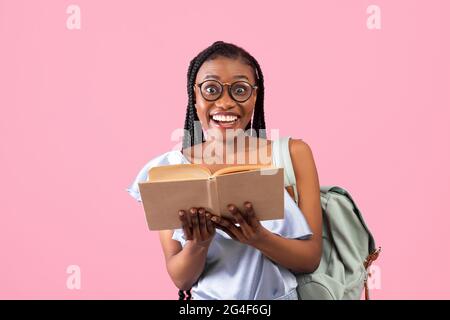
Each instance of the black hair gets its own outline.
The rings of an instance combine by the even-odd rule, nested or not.
[[[251,66],[255,73],[256,84],[258,89],[253,118],[253,121],[249,122],[244,130],[246,132],[250,129],[255,132],[257,137],[266,138],[264,111],[264,78],[259,64],[254,57],[242,48],[234,44],[221,41],[217,41],[199,53],[190,63],[187,74],[187,84],[188,102],[184,127],[185,131],[183,139],[183,149],[187,148],[200,143],[205,142],[203,131],[200,127],[194,130],[195,120],[198,124],[199,119],[195,107],[195,96],[194,89],[196,77],[199,69],[205,61],[212,60],[220,56],[235,59],[240,59],[245,63]]]
[[[264,111],[264,78],[259,64],[256,59],[245,50],[239,46],[221,41],[217,41],[199,53],[190,63],[187,74],[187,82],[188,102],[184,127],[185,131],[183,139],[183,149],[187,148],[205,141],[202,128],[195,129],[195,121],[199,121],[195,106],[195,100],[194,87],[197,74],[202,64],[206,61],[212,60],[220,56],[235,59],[240,59],[245,63],[249,65],[253,68],[258,89],[253,118],[247,125],[244,131],[251,129],[259,137],[266,138]],[[191,300],[191,294],[190,289],[185,291],[181,290],[178,291],[179,300]]]

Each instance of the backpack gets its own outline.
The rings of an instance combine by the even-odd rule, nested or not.
[[[360,300],[363,288],[365,292],[365,299],[369,300],[369,293],[367,281],[369,276],[368,269],[373,261],[377,259],[382,248],[375,248],[375,240],[364,221],[360,211],[348,191],[338,186],[320,186],[320,194],[323,218],[322,238],[323,242],[323,251],[319,267],[313,273],[303,274],[296,274],[298,284],[297,291],[300,300]],[[298,204],[298,196],[294,171],[292,165],[289,149],[289,136],[272,141],[272,152],[275,166],[284,168],[285,187],[292,186],[296,203]]]

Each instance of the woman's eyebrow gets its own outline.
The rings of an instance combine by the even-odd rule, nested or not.
[[[216,75],[208,74],[206,76],[205,74],[204,80],[211,78],[213,79],[220,80],[220,77]],[[247,76],[243,75],[236,75],[232,77],[234,78],[233,79],[245,78],[245,79],[249,81],[249,78]]]
[[[233,77],[233,79],[244,78],[247,80],[249,80],[249,78],[247,76],[243,75],[237,75]]]
[[[207,74],[206,76],[205,74],[204,80],[205,80],[210,78],[219,80],[221,78],[215,75],[213,75]]]

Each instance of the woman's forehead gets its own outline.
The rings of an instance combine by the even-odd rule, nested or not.
[[[231,81],[236,80],[237,76],[243,76],[248,78],[248,81],[254,81],[254,73],[253,68],[239,59],[232,59],[223,57],[219,57],[212,60],[205,61],[200,68],[197,74],[197,81],[201,81],[206,78],[215,78],[222,81]]]

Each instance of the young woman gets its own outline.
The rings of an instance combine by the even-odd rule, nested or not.
[[[319,266],[322,250],[322,217],[320,199],[320,186],[311,148],[302,139],[289,139],[289,149],[296,178],[299,206],[293,200],[285,190],[285,218],[280,220],[260,221],[250,202],[243,203],[245,210],[239,211],[236,204],[230,204],[228,208],[234,219],[219,218],[202,208],[180,208],[179,216],[182,229],[160,231],[160,238],[168,272],[175,285],[180,289],[180,298],[185,292],[194,299],[298,299],[295,273],[311,273]],[[265,135],[263,74],[257,61],[245,50],[233,44],[218,41],[198,54],[190,63],[187,76],[188,103],[185,124],[185,133],[182,150],[168,152],[150,161],[140,172],[127,191],[139,201],[137,183],[146,179],[146,173],[151,166],[180,163],[201,163],[214,172],[221,168],[238,164],[236,159],[245,159],[245,164],[256,158],[258,163],[267,164],[261,157],[261,148],[266,148],[272,159],[272,144],[279,142],[267,140]],[[240,132],[244,132],[245,148],[236,148],[238,136],[242,138]],[[196,130],[196,124],[201,124],[201,130]],[[223,150],[208,153],[203,150]]]

